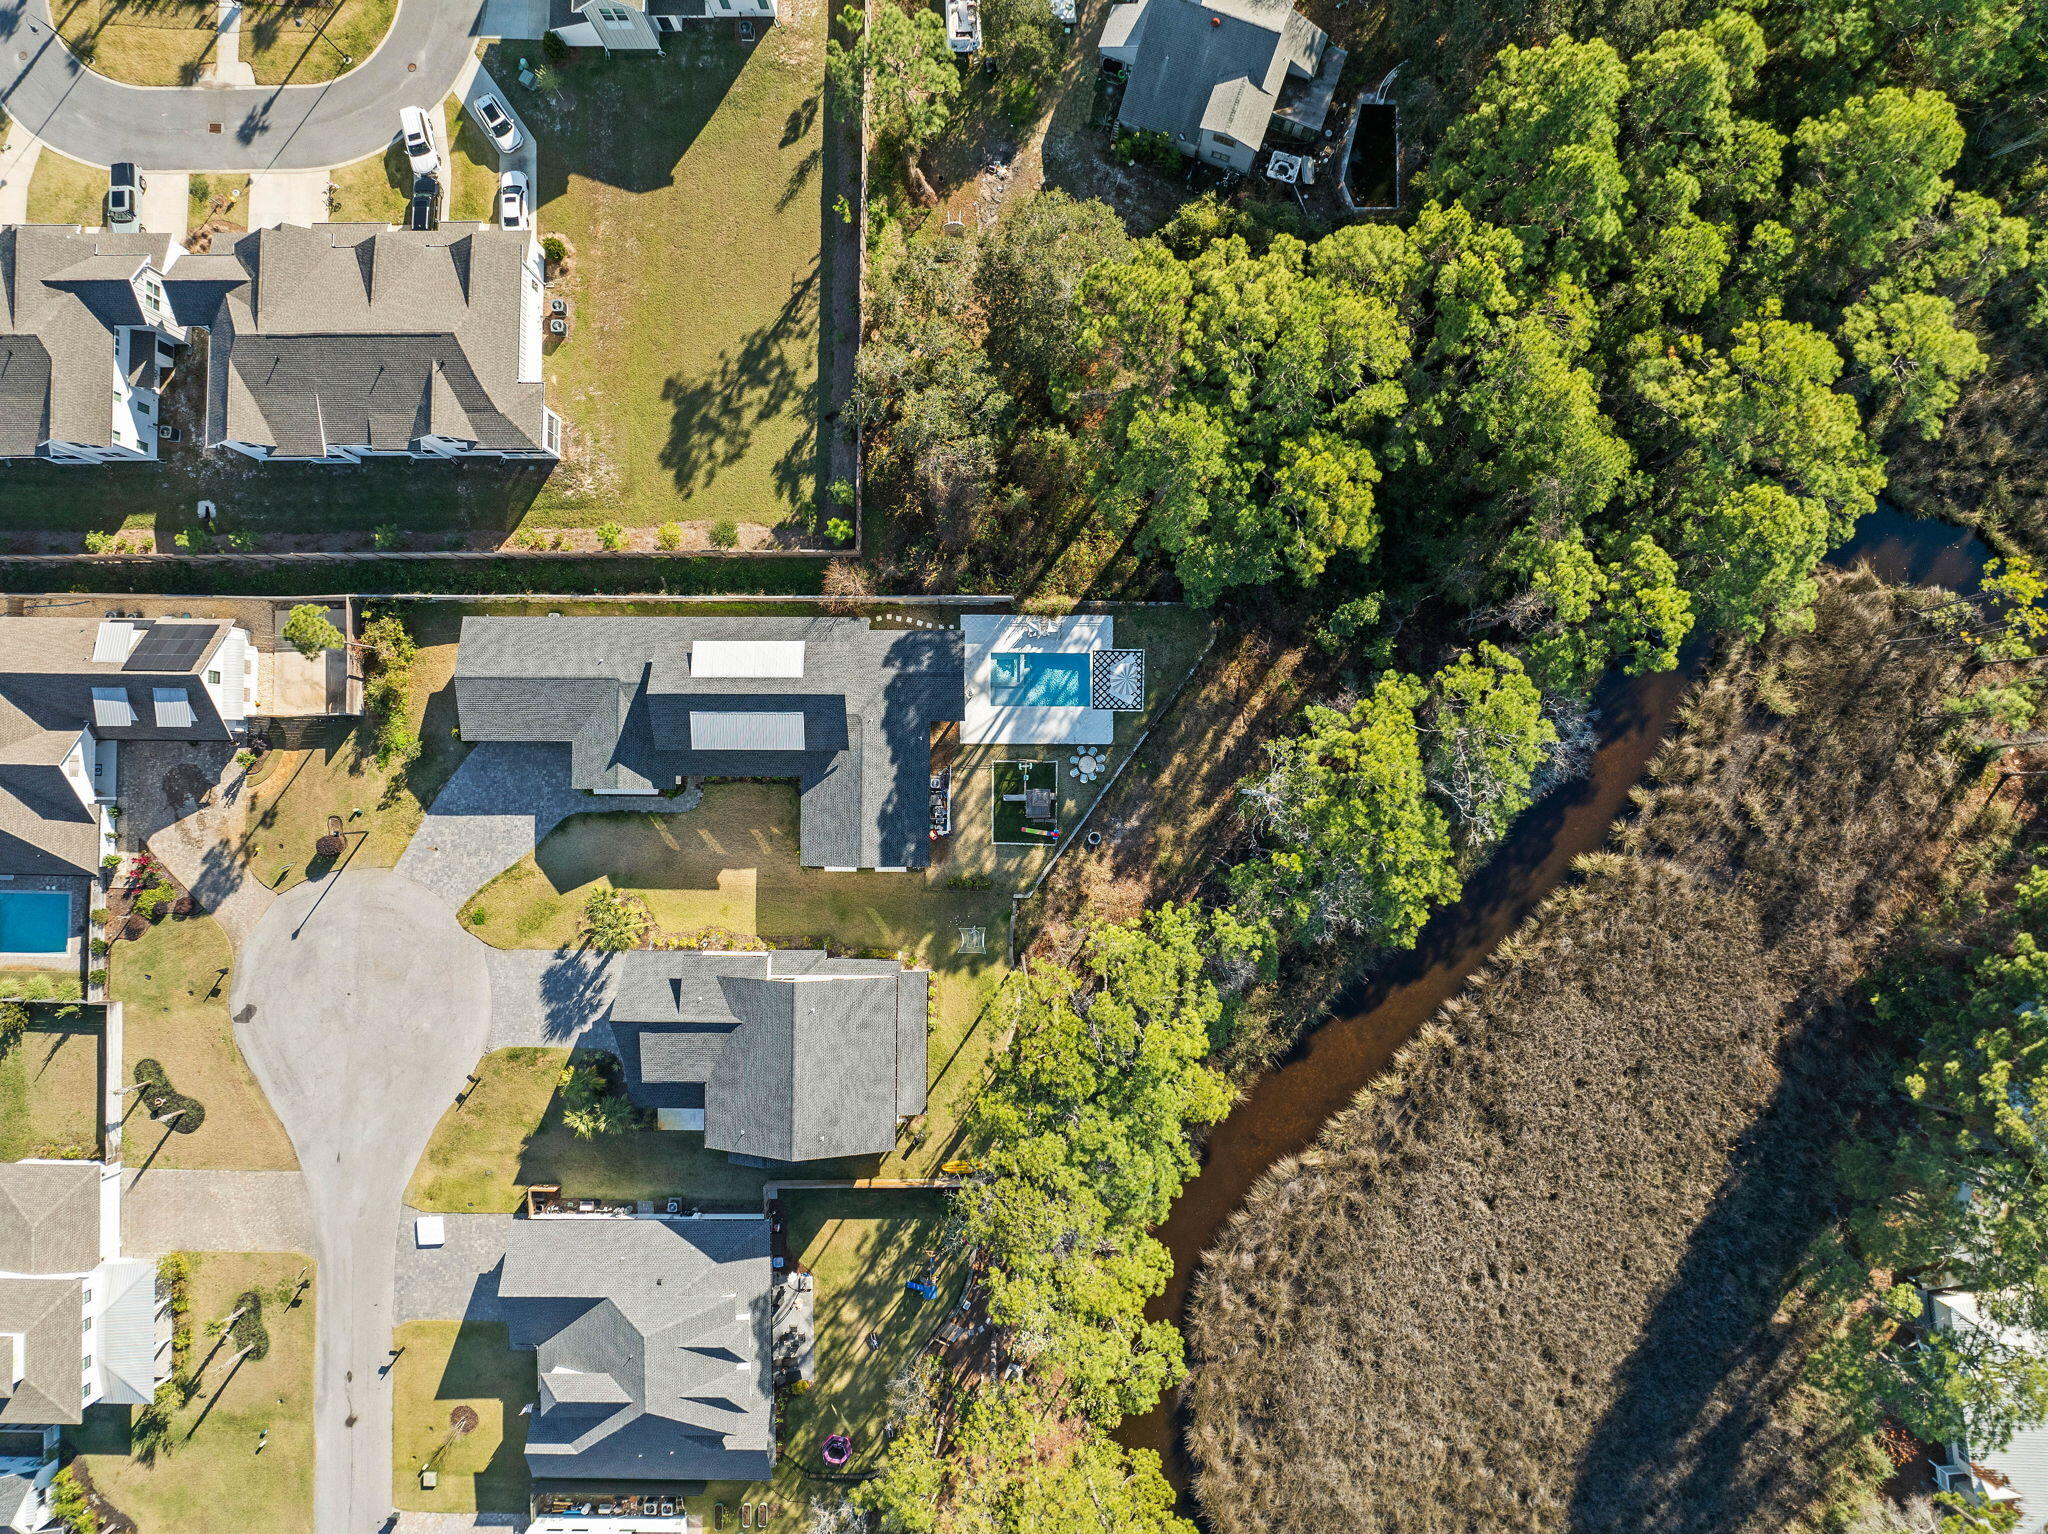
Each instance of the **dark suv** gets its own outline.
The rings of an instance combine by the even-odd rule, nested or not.
[[[120,162],[110,168],[110,183],[106,201],[106,226],[109,230],[131,232],[139,230],[139,197],[147,183],[137,172],[133,162]]]
[[[414,231],[429,231],[435,229],[438,223],[439,189],[437,179],[431,175],[422,175],[415,178],[407,226]]]

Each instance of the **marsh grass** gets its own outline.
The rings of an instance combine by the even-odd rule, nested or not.
[[[1576,881],[1553,896],[1310,1150],[1267,1175],[1204,1261],[1191,1306],[1190,1442],[1200,1497],[1217,1527],[1295,1526],[1363,1530],[1786,1530],[1815,1528],[1870,1469],[1865,1453],[1800,1381],[1821,1317],[1790,1296],[1834,1215],[1836,1148],[1876,1100],[1877,1046],[1857,1020],[1854,982],[1897,930],[1941,897],[1950,830],[1963,824],[1979,777],[1944,751],[1927,712],[1958,678],[1933,646],[1886,647],[1904,622],[1896,596],[1862,573],[1826,579],[1813,635],[1737,649],[1698,686],[1610,848],[1581,859]]]

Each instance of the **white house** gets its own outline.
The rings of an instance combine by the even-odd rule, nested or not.
[[[693,21],[776,17],[776,0],[553,0],[550,29],[573,47],[600,47],[609,52],[660,51],[662,33],[682,32]]]
[[[2041,1534],[2048,1526],[2048,1422],[2019,1429],[2003,1449],[1993,1451],[1960,1440],[1943,1445],[1944,1459],[1933,1466],[1938,1487],[1986,1502],[2014,1505],[2019,1515],[2014,1534]],[[1927,1294],[1928,1317],[1937,1330],[1974,1329],[2033,1352],[2048,1351],[2048,1339],[1999,1325],[1984,1315],[1976,1295],[1959,1291],[1940,1291]]]
[[[0,1443],[12,1452],[0,1461],[0,1475],[31,1488],[48,1485],[42,1469],[23,1470],[36,1461],[32,1436],[41,1433],[44,1461],[54,1452],[55,1429],[80,1423],[86,1408],[99,1404],[147,1405],[170,1370],[172,1328],[167,1301],[158,1298],[154,1263],[119,1256],[120,1168],[95,1162],[33,1160],[0,1165]],[[30,1490],[0,1480],[0,1492],[30,1501]]]
[[[182,252],[167,236],[50,226],[0,228],[0,457],[36,457],[70,464],[153,459],[157,456],[159,396],[188,333],[176,314],[165,279]]]

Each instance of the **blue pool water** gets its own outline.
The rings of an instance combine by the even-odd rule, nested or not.
[[[0,952],[29,953],[63,953],[71,933],[70,896],[61,892],[0,890]]]
[[[991,696],[1002,705],[1034,707],[1084,707],[1088,705],[1090,660],[1087,653],[996,652],[991,656],[993,667]]]

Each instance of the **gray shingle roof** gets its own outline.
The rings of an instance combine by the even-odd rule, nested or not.
[[[471,618],[464,619],[455,681],[460,729],[470,741],[556,741],[572,748],[572,783],[586,790],[651,793],[691,776],[794,778],[800,787],[800,861],[814,867],[923,867],[928,861],[930,734],[932,724],[964,715],[963,653],[959,631],[888,631],[845,618]],[[804,751],[692,750],[690,714],[709,710],[804,713]],[[692,677],[688,647],[698,638],[802,640],[807,664],[802,678]]]
[[[528,1427],[526,1451],[529,1470],[538,1478],[623,1480],[766,1479],[775,1458],[769,1343],[772,1274],[767,1220],[746,1218],[680,1221],[545,1219],[514,1222],[498,1287],[513,1346],[535,1348],[541,1395]]]
[[[1166,133],[1191,148],[1203,132],[1218,132],[1255,148],[1262,140],[1290,66],[1312,73],[1326,35],[1294,10],[1291,0],[1132,0],[1141,13],[1132,17],[1125,6],[1116,6],[1105,46],[1136,46],[1138,55],[1130,67],[1118,121],[1130,129]]]
[[[142,323],[128,279],[146,260],[161,269],[169,251],[169,237],[49,225],[0,227],[0,456],[28,456],[48,439],[104,447],[114,443],[109,375],[116,358],[115,327]]]
[[[0,1427],[43,1425],[75,1425],[82,1420],[83,1389],[81,1375],[84,1327],[83,1283],[78,1279],[0,1277],[0,1334],[17,1334],[24,1338],[23,1374],[18,1383],[12,1380],[11,1371],[0,1371]]]
[[[237,240],[232,254],[248,280],[225,288],[211,323],[216,352],[228,341],[209,399],[209,444],[229,439],[272,448],[282,456],[320,456],[335,445],[407,450],[423,435],[447,436],[496,451],[541,448],[546,387],[540,379],[521,380],[522,306],[531,236],[524,231],[454,227],[424,233],[372,224],[324,224],[263,229]],[[216,268],[194,273],[194,280],[218,284]],[[185,274],[183,261],[172,272],[174,286]]]
[[[739,953],[645,950],[621,954],[610,1022],[624,1052],[629,1092],[646,1106],[704,1108],[706,1147],[784,1162],[884,1153],[895,1148],[898,1118],[922,1112],[925,1106],[927,975],[887,960],[838,958],[811,949]]]
[[[101,1168],[97,1162],[26,1161],[0,1164],[0,1274],[35,1275],[88,1272],[100,1261],[100,1228]]]
[[[94,726],[96,736],[109,739],[163,739],[226,740],[231,734],[200,679],[231,625],[218,620],[133,620],[143,639],[126,661],[93,661],[95,639],[102,623],[98,618],[0,617],[0,700],[41,729],[75,733],[94,716],[94,688],[125,690],[136,720],[132,726]],[[160,689],[185,691],[194,714],[191,725],[167,729],[156,724],[155,692]],[[183,664],[150,664],[151,639],[166,640],[177,637],[176,654],[195,657]]]

